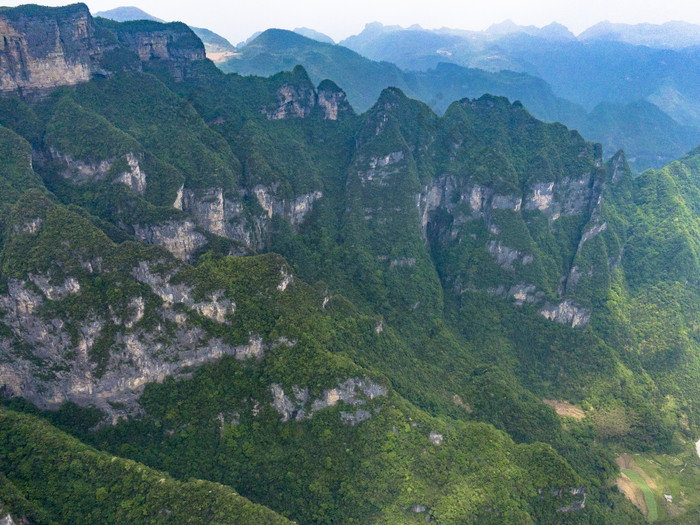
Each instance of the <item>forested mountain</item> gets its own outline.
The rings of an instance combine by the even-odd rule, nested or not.
[[[684,154],[700,142],[698,123],[687,110],[693,106],[694,97],[679,98],[671,87],[662,88],[649,99],[655,103],[640,101],[632,95],[602,103],[594,102],[592,106],[571,102],[581,98],[577,95],[559,97],[538,72],[490,71],[457,65],[459,56],[439,47],[451,42],[463,42],[460,36],[415,30],[388,30],[383,34],[392,53],[397,50],[410,54],[406,62],[391,53],[382,58],[390,62],[375,62],[359,55],[342,46],[320,43],[288,31],[272,29],[264,32],[241,48],[239,54],[220,64],[222,71],[269,76],[281,70],[288,70],[299,64],[303,65],[314,82],[331,79],[346,90],[351,104],[357,111],[367,111],[385,87],[398,87],[408,95],[425,102],[436,112],[443,113],[452,101],[465,97],[476,98],[486,94],[506,96],[512,101],[521,101],[535,117],[550,122],[560,122],[581,132],[587,139],[602,143],[605,157],[610,157],[620,149],[626,150],[630,164],[635,171],[662,166]],[[413,69],[427,49],[439,49],[426,71],[401,70],[394,63]],[[552,42],[550,33],[542,29],[546,37],[533,38],[544,52]],[[600,96],[596,100],[606,100],[605,90],[618,88],[601,80],[597,90]],[[588,58],[582,56],[574,64],[587,63]],[[560,75],[579,78],[568,70]],[[561,44],[555,39],[555,52]]]
[[[205,58],[203,43],[185,25],[93,19],[84,4],[60,8],[26,6],[0,11],[9,42],[0,55],[0,382],[0,513],[41,523],[170,522],[301,523],[644,523],[644,517],[617,488],[621,475],[614,457],[621,452],[671,455],[686,465],[672,483],[689,496],[657,511],[662,518],[693,516],[700,461],[690,454],[700,428],[698,365],[700,154],[695,151],[664,168],[634,178],[622,151],[605,163],[601,148],[561,125],[538,122],[523,105],[492,95],[452,102],[441,116],[395,87],[382,90],[367,112],[356,114],[341,86],[327,79],[316,83],[302,66],[266,78],[223,73]]]

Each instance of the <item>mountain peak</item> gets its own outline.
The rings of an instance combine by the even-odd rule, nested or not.
[[[277,28],[269,28],[246,42],[245,46],[253,47],[257,46],[279,48],[309,44],[316,41],[308,37],[293,31]]]
[[[304,27],[295,28],[293,32],[303,36],[310,39],[325,43],[331,44],[335,44],[335,42],[332,38],[325,34],[310,28]]]
[[[121,22],[137,20],[146,20],[158,22],[163,22],[165,21],[152,15],[134,6],[122,6],[113,9],[95,13],[95,16],[106,18],[116,21]]]
[[[383,89],[377,101],[376,106],[381,107],[385,109],[389,109],[394,107],[409,100],[402,90],[396,87],[388,87]]]

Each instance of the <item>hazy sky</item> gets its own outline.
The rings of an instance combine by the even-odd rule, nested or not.
[[[137,3],[132,0],[87,0],[92,13],[125,5],[134,5],[155,16],[168,21],[180,20],[194,26],[208,28],[226,37],[235,44],[249,37],[252,33],[272,27],[291,29],[302,26],[310,27],[327,34],[337,41],[361,31],[367,22],[377,21],[404,26],[419,24],[426,28],[447,27],[480,30],[509,18],[518,24],[542,26],[556,21],[565,25],[576,34],[602,20],[630,23],[651,22],[656,24],[677,19],[700,24],[700,3],[696,0],[481,0],[352,0],[252,0],[227,2],[219,0],[174,1],[160,0],[142,0]],[[63,5],[71,2],[33,0],[44,5]],[[27,1],[11,1],[8,5],[18,5]]]

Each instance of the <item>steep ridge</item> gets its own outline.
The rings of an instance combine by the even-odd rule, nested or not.
[[[227,75],[187,50],[174,68],[170,59],[139,60],[139,66],[34,98],[6,97],[0,105],[1,188],[0,201],[0,351],[5,404],[51,422],[101,450],[141,462],[181,480],[193,478],[225,483],[253,501],[303,523],[344,521],[410,523],[433,519],[445,523],[641,523],[643,517],[612,488],[617,469],[606,446],[668,450],[697,430],[696,351],[692,320],[697,297],[688,285],[682,315],[670,296],[695,270],[696,156],[634,180],[622,153],[603,164],[601,149],[560,125],[539,123],[519,104],[491,96],[455,102],[441,118],[397,89],[386,89],[368,112],[356,116],[338,85],[326,80],[315,87],[303,67],[266,78]],[[584,408],[584,420],[563,420],[542,399],[566,399]],[[24,470],[1,470],[7,480],[45,510]],[[115,24],[110,31],[129,47],[144,26]],[[657,310],[684,330],[681,340],[653,324]],[[659,270],[665,253],[678,256],[665,274]]]

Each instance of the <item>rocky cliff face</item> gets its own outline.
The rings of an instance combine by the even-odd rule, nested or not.
[[[166,24],[148,21],[136,21],[117,24],[106,24],[109,29],[113,28],[120,45],[137,54],[139,59],[143,63],[155,61],[165,64],[176,81],[183,80],[187,64],[206,59],[205,47],[188,26],[181,23],[170,23]]]
[[[81,288],[76,278],[69,278],[59,285],[52,284],[47,276],[32,276],[31,281],[10,280],[7,294],[0,295],[0,309],[3,313],[2,324],[9,331],[0,337],[0,378],[6,394],[22,396],[43,407],[56,407],[69,400],[85,406],[94,404],[115,417],[136,410],[136,400],[146,383],[181,374],[183,370],[217,360],[227,354],[239,359],[259,359],[270,346],[252,334],[248,344],[230,345],[208,333],[191,320],[192,315],[197,314],[224,325],[237,309],[235,303],[221,290],[195,301],[192,288],[183,284],[171,284],[174,272],[164,276],[153,272],[153,263],[143,261],[130,272],[137,281],[146,285],[152,294],[160,299],[162,305],[156,308],[148,295],[132,297],[124,314],[113,313],[109,318],[93,315],[80,322],[77,333],[72,333],[65,321],[42,314],[47,305],[66,300],[81,293]],[[104,339],[106,330],[116,330],[106,362],[99,366],[93,355]],[[145,329],[140,323],[145,315],[146,305],[158,319],[155,329]],[[94,266],[93,271],[99,275],[99,270]],[[278,344],[291,344],[286,340]]]
[[[537,182],[517,193],[502,193],[494,187],[476,183],[469,177],[458,178],[453,175],[438,176],[416,197],[423,235],[443,246],[455,243],[474,243],[477,237],[482,237],[482,246],[495,264],[504,270],[504,282],[487,288],[489,293],[512,300],[519,306],[525,303],[545,304],[545,292],[542,288],[542,282],[527,282],[535,276],[527,270],[543,256],[540,247],[521,238],[513,246],[513,227],[522,223],[528,229],[543,226],[550,232],[557,232],[561,220],[574,220],[585,225],[576,234],[579,254],[585,243],[606,229],[606,224],[600,217],[599,206],[604,183],[604,174],[588,172],[576,177],[565,177],[558,181]],[[590,319],[590,310],[575,304],[573,299],[562,299],[565,293],[574,293],[577,280],[577,266],[571,266],[558,276],[562,284],[557,293],[562,302],[555,304],[546,303],[538,312],[544,317],[576,327],[584,326]],[[459,294],[474,288],[466,283],[463,276],[453,275],[455,291]],[[483,235],[475,234],[474,225],[479,225]],[[435,219],[439,215],[442,223],[438,225]]]
[[[249,190],[244,190],[236,194],[225,194],[223,187],[195,191],[184,188],[175,201],[174,206],[190,214],[197,225],[211,233],[234,240],[253,250],[261,250],[268,241],[270,222],[274,215],[287,219],[294,229],[298,228],[312,210],[314,202],[323,197],[323,192],[316,191],[300,195],[292,200],[277,197],[277,185],[266,186],[258,185]],[[261,215],[247,212],[243,204],[243,197],[253,197],[264,211]]]
[[[345,92],[340,89],[336,84],[329,80],[324,80],[319,85],[317,89],[317,96],[318,106],[322,108],[324,112],[324,118],[328,120],[338,120],[347,115],[352,114],[353,111],[347,99]]]
[[[103,59],[105,54],[121,47],[136,54],[141,62],[156,60],[166,63],[176,78],[182,78],[183,65],[189,62],[206,59],[203,45],[185,24],[150,24],[138,22],[120,24],[93,19],[85,4],[75,4],[66,7],[52,8],[31,5],[0,11],[0,94],[21,91],[25,93],[43,93],[53,88],[64,85],[73,85],[88,81],[95,75],[109,75],[110,71],[104,68]]]
[[[304,118],[310,115],[316,103],[316,95],[312,87],[301,87],[289,84],[287,84],[277,89],[277,103],[262,110],[269,120],[281,120],[289,118]]]
[[[13,92],[19,90],[45,90],[64,85],[71,85],[87,81],[98,70],[103,47],[95,36],[95,27],[87,7],[83,3],[60,8],[41,8],[37,6],[25,6],[0,12],[0,92]]]
[[[188,219],[183,219],[154,224],[137,224],[133,225],[134,233],[134,237],[138,240],[146,243],[164,247],[180,260],[189,260],[194,252],[199,248],[207,243],[207,239],[203,234],[197,231],[192,221]]]
[[[143,158],[143,153],[127,153],[121,156],[95,161],[85,161],[73,159],[70,155],[62,153],[53,147],[49,147],[49,155],[52,160],[62,166],[61,175],[72,183],[78,185],[103,181],[110,174],[112,183],[123,183],[136,193],[141,195],[145,193],[147,185],[147,176],[141,165]],[[116,161],[122,161],[123,168],[113,171]]]

